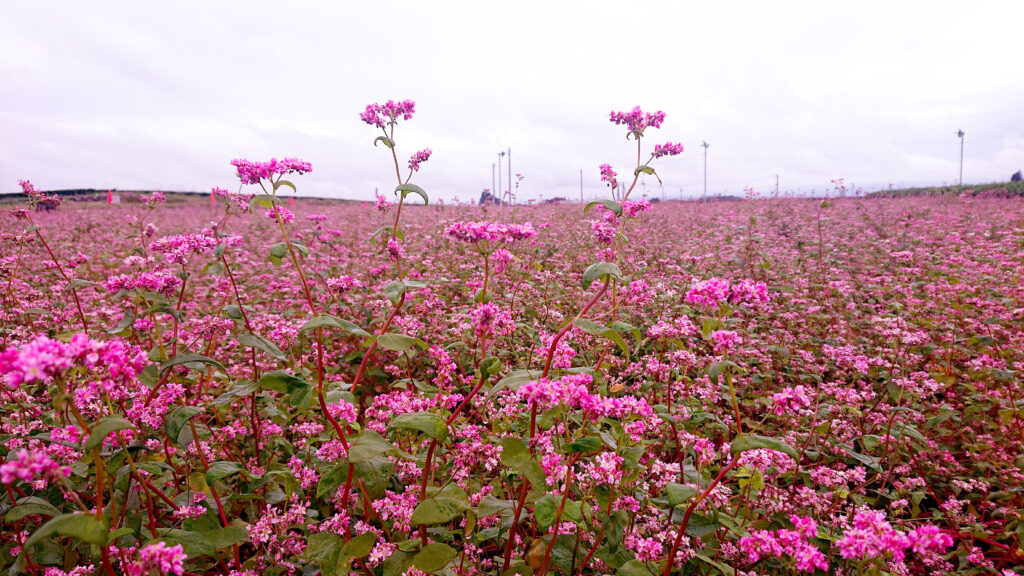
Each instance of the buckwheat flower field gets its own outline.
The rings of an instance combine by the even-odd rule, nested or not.
[[[1019,574],[1024,561],[1024,390],[1024,201],[1020,198],[953,197],[770,199],[705,203],[649,202],[627,195],[586,205],[444,206],[412,180],[438,160],[428,148],[400,158],[400,127],[416,113],[412,101],[369,105],[359,118],[397,188],[373,204],[290,198],[317,169],[301,159],[224,161],[225,173],[239,176],[240,191],[213,190],[217,203],[156,193],[136,204],[61,203],[22,182],[29,204],[2,216],[0,376],[0,566],[11,574],[60,575],[500,575]],[[665,116],[636,109],[610,115],[627,135],[623,157],[638,159],[630,168],[599,167],[606,183],[633,182],[684,151],[680,143],[646,144]]]

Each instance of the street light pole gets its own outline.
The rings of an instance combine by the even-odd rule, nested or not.
[[[702,141],[702,146],[704,149],[704,192],[703,192],[705,203],[707,200],[707,150],[709,145],[706,141]]]
[[[507,161],[508,177],[507,181],[508,183],[508,192],[509,202],[511,205],[512,191],[512,182],[511,159],[511,147],[508,150],[508,163]]]
[[[504,195],[502,187],[502,171],[501,166],[502,160],[506,153],[502,151],[498,153],[498,168],[497,172],[498,178],[498,187],[495,191],[499,199],[502,200]]]
[[[963,184],[962,174],[963,170],[963,158],[964,142],[964,138],[965,132],[958,129],[957,135],[961,142],[960,153],[960,160],[959,181],[959,185],[962,186]]]

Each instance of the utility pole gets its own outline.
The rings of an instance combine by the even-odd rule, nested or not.
[[[508,180],[507,178],[508,186],[508,191],[509,203],[511,203],[512,191],[512,182],[511,159],[511,147],[508,150]]]
[[[707,200],[707,150],[709,145],[706,141],[702,141],[702,146],[704,149],[704,189],[703,193],[705,203]]]
[[[775,192],[775,196],[778,197],[779,193],[779,175],[777,172],[776,177]]]
[[[507,152],[502,151],[498,153],[498,187],[495,191],[499,199],[502,199],[504,195],[502,184],[502,170],[501,166],[502,160]]]
[[[963,157],[964,143],[964,139],[965,131],[958,129],[957,135],[960,140],[961,144],[960,149],[960,160],[959,181],[959,185],[962,186],[963,184],[962,174],[963,170]]]

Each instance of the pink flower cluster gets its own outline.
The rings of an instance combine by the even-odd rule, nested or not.
[[[236,167],[238,176],[243,184],[258,184],[262,179],[270,180],[276,175],[282,175],[292,173],[304,174],[312,171],[311,163],[295,158],[286,158],[279,160],[273,158],[267,162],[255,162],[244,159],[235,159],[230,162]]]
[[[18,182],[27,198],[29,206],[34,207],[38,206],[43,208],[52,209],[58,207],[62,201],[57,195],[48,196],[37,190],[31,182],[22,178]]]
[[[284,223],[290,223],[294,221],[295,215],[288,209],[282,206],[275,205],[272,209],[267,209],[264,214],[267,219],[274,220],[280,219]]]
[[[680,143],[676,143],[668,142],[663,145],[655,145],[655,149],[653,155],[654,158],[659,158],[665,156],[674,156],[683,153],[685,147]]]
[[[514,322],[510,314],[501,310],[499,307],[492,303],[485,303],[473,310],[472,315],[474,322],[474,334],[477,338],[497,336],[504,336],[511,333],[514,328]]]
[[[625,125],[632,131],[641,133],[648,127],[660,128],[665,118],[665,114],[662,110],[654,113],[643,113],[638,105],[628,112],[611,112],[610,117],[610,121],[617,125]]]
[[[201,234],[189,233],[178,235],[161,237],[150,244],[150,249],[156,252],[163,253],[168,261],[182,266],[187,265],[189,256],[196,254],[211,252],[219,243],[217,238]]]
[[[73,336],[68,344],[44,336],[40,336],[18,348],[9,348],[0,354],[0,374],[4,375],[6,387],[13,390],[22,384],[42,380],[59,375],[76,364],[83,365],[91,369],[97,368],[105,371],[111,380],[134,380],[147,363],[145,352],[118,339],[107,341],[94,340],[85,334],[80,333]]]
[[[337,294],[343,294],[363,285],[358,279],[348,275],[344,275],[336,278],[329,278],[326,280],[326,284],[330,292]]]
[[[617,185],[617,174],[609,164],[603,164],[599,167],[601,176],[601,180],[607,183],[613,190]]]
[[[44,453],[20,449],[10,460],[0,466],[0,484],[10,484],[18,480],[34,483],[41,480],[44,488],[45,483],[61,477],[68,477],[71,472],[70,467],[60,465]]]
[[[883,557],[890,553],[895,561],[903,561],[908,548],[919,554],[923,554],[928,552],[943,553],[953,542],[952,538],[933,525],[925,525],[917,528],[906,534],[897,531],[886,521],[884,512],[875,510],[860,510],[855,515],[852,526],[846,530],[843,537],[837,542],[843,559],[867,559]]]
[[[752,305],[768,302],[769,298],[766,285],[762,282],[756,282],[746,279],[731,285],[728,279],[718,278],[712,278],[708,280],[695,282],[685,295],[685,302],[708,308],[715,308],[723,302]]]
[[[808,390],[802,385],[798,385],[794,387],[786,387],[771,397],[774,413],[778,415],[789,414],[796,414],[798,410],[808,408],[811,404],[811,400],[808,394]]]
[[[642,212],[648,211],[652,209],[652,206],[650,202],[646,200],[635,201],[627,200],[621,204],[623,214],[629,217],[635,218]]]
[[[824,554],[815,546],[806,540],[817,536],[817,523],[810,517],[791,516],[794,530],[780,529],[775,531],[757,530],[739,540],[738,544],[741,551],[746,554],[748,562],[755,562],[768,557],[781,558],[785,555],[794,559],[796,568],[801,571],[810,572],[817,570],[828,570],[828,563]]]
[[[459,221],[445,228],[445,234],[454,239],[472,244],[484,242],[491,243],[511,243],[515,241],[535,237],[537,233],[531,223],[519,224],[503,224],[487,221],[475,222]]]
[[[187,556],[184,552],[181,544],[169,546],[164,542],[160,541],[145,547],[139,550],[139,560],[124,567],[125,574],[129,576],[150,576],[155,571],[162,576],[169,574],[182,575],[184,571],[183,563]]]
[[[430,157],[432,153],[432,149],[426,148],[415,153],[409,160],[408,164],[410,169],[414,171],[418,171],[421,163],[427,161]]]
[[[123,275],[110,276],[103,284],[106,289],[111,292],[116,292],[124,290],[139,290],[167,295],[171,295],[177,287],[181,285],[181,280],[177,276],[164,272],[145,272],[135,276]]]
[[[521,398],[529,403],[536,402],[539,408],[548,409],[562,403],[571,408],[578,408],[596,418],[606,417],[615,418],[645,418],[654,415],[653,410],[646,400],[632,396],[614,397],[605,397],[598,394],[590,394],[589,387],[594,380],[590,375],[585,374],[568,375],[556,380],[543,379],[528,382],[520,386],[517,391]]]
[[[382,129],[388,124],[394,125],[400,116],[403,120],[410,120],[415,111],[415,102],[411,100],[405,100],[397,103],[389,99],[385,104],[371,104],[367,105],[364,112],[360,113],[360,117],[365,123],[376,126]]]
[[[217,187],[212,187],[212,195],[223,198],[227,201],[229,210],[233,209],[239,212],[249,212],[249,203],[255,195],[249,194],[234,194],[225,189]]]
[[[714,352],[717,354],[723,354],[735,348],[744,342],[742,338],[736,331],[726,330],[718,330],[712,333],[712,339],[714,343]]]

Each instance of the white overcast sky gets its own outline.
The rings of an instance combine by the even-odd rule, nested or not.
[[[194,2],[0,0],[0,192],[14,192],[19,178],[30,178],[39,189],[102,188],[207,191],[213,186],[237,189],[231,158],[300,157],[313,163],[313,173],[295,179],[300,194],[365,199],[394,188],[395,178],[386,149],[371,146],[378,133],[357,116],[368,103],[394,99],[415,99],[417,114],[395,134],[401,161],[425,146],[435,153],[414,179],[435,198],[469,200],[490,186],[499,150],[512,148],[512,171],[524,174],[519,198],[579,197],[581,168],[586,197],[603,194],[597,166],[608,162],[625,175],[635,166],[635,147],[607,117],[612,110],[664,110],[668,116],[661,130],[649,130],[644,149],[669,141],[684,143],[685,154],[656,161],[668,197],[701,195],[703,183],[703,141],[708,141],[708,193],[774,190],[776,173],[783,191],[827,190],[833,177],[870,189],[894,185],[956,183],[961,145],[955,131],[965,130],[964,183],[1004,181],[1024,163],[1024,1],[828,1],[574,2],[558,0],[371,2],[198,1]],[[653,178],[647,178],[648,196],[663,193]]]

